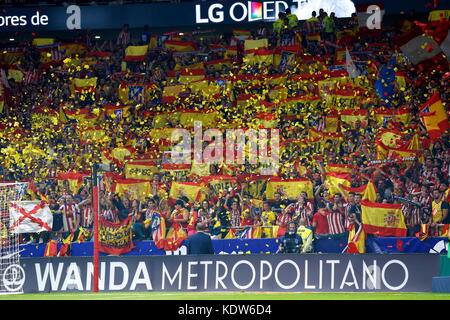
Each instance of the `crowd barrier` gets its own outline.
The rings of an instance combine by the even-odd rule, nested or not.
[[[422,241],[414,237],[382,237],[378,238],[368,238],[366,241],[366,253],[424,253],[447,254],[448,238],[428,238]],[[216,254],[265,254],[276,253],[278,246],[278,239],[268,238],[261,239],[223,239],[213,240],[213,246]],[[154,242],[149,240],[142,241],[134,241],[134,248],[129,252],[122,255],[126,256],[157,255],[184,255],[187,253],[186,240],[177,251],[166,251],[156,248]],[[314,241],[315,251],[323,253],[342,253],[347,244],[347,239],[318,239]],[[20,245],[21,257],[40,257],[44,256],[45,248],[46,244],[28,244],[26,245]],[[72,244],[72,256],[93,256],[93,242],[76,242]],[[103,252],[99,254],[105,256]]]

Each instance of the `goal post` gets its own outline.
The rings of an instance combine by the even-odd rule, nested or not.
[[[27,182],[12,182],[10,183],[0,183],[0,294],[4,294],[23,293],[23,287],[25,276],[22,268],[20,264],[20,253],[19,240],[20,234],[15,232],[11,232],[10,229],[11,222],[9,210],[10,203],[14,201],[21,201],[26,191],[28,184]]]

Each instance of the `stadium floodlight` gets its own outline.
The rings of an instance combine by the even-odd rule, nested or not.
[[[99,292],[99,238],[98,234],[99,226],[99,189],[98,172],[107,172],[111,171],[111,164],[94,164],[92,168],[92,177],[91,181],[92,185],[92,190],[94,217],[94,243],[93,266],[93,292]]]

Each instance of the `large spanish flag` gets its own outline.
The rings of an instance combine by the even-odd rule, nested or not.
[[[180,125],[184,127],[193,127],[195,122],[201,122],[203,127],[207,128],[211,128],[216,122],[220,117],[220,112],[210,112],[202,110],[190,110],[186,109],[186,110],[182,109],[180,113],[179,120]]]
[[[350,187],[343,185],[342,188],[347,195],[349,192],[353,192],[362,196],[362,200],[368,200],[373,202],[376,201],[376,195],[377,191],[376,187],[372,181],[369,181],[367,184],[360,187]]]
[[[348,125],[354,126],[357,122],[358,121],[364,125],[367,119],[368,114],[368,110],[366,109],[346,109],[340,111],[340,120],[345,123],[350,124]]]
[[[338,171],[334,172],[326,172],[325,175],[325,185],[328,187],[329,193],[332,196],[336,194],[341,193],[341,191],[339,188],[339,184],[342,184],[344,186],[350,187],[351,183],[350,181],[351,175],[349,172],[343,172]]]
[[[151,182],[147,180],[129,179],[118,179],[115,183],[113,192],[117,193],[119,196],[126,195],[133,200],[142,200],[152,195]]]
[[[148,50],[148,45],[144,45],[140,46],[128,46],[125,50],[125,56],[124,60],[127,61],[144,61],[145,58]]]
[[[407,230],[400,204],[385,204],[366,201],[361,201],[362,215],[362,220],[364,231],[369,234],[373,234],[384,237],[405,237]]]
[[[444,132],[450,128],[450,124],[448,119],[446,110],[442,102],[438,93],[436,93],[421,107],[420,111],[420,115],[427,130],[430,137],[435,138],[441,137]]]
[[[268,46],[268,39],[258,39],[256,40],[245,40],[244,43],[244,49],[246,52],[247,53],[252,50],[259,49],[266,49]]]
[[[182,83],[187,84],[192,82],[201,80],[205,78],[205,70],[203,69],[191,69],[186,68],[178,71],[180,75],[178,79],[179,82]]]
[[[278,178],[271,178],[267,184],[266,191],[266,199],[270,200],[274,199],[274,193],[278,192],[292,200],[297,199],[302,192],[306,192],[308,199],[313,199],[313,187],[312,182],[308,179],[302,178],[286,180]]]
[[[353,225],[349,228],[348,243],[346,251],[348,253],[365,253],[366,251],[365,245],[366,235],[362,226],[357,226]]]
[[[189,182],[182,182],[172,181],[169,194],[169,199],[171,203],[172,203],[181,197],[186,196],[190,202],[200,201],[201,197],[201,191],[204,187],[204,185],[199,183]]]
[[[85,174],[78,172],[58,172],[57,175],[57,180],[62,181],[67,181],[70,190],[73,194],[77,194],[83,183],[83,177],[87,177],[91,176],[89,174]]]
[[[374,108],[374,117],[377,124],[381,126],[382,125],[387,121],[392,120],[396,122],[402,122],[403,124],[407,124],[410,122],[412,115],[410,110],[405,108],[392,109],[388,109],[383,107],[379,108]]]
[[[95,91],[97,83],[97,77],[93,77],[93,78],[84,79],[78,78],[73,79],[73,83],[74,89],[77,92],[85,93],[87,92],[91,92]]]

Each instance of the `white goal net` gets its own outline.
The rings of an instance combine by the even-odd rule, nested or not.
[[[0,183],[0,294],[15,293],[23,293],[23,289],[22,289],[24,277],[23,270],[20,265],[19,234],[17,233],[10,232],[10,223],[9,204],[13,201],[21,201],[25,193],[28,183],[20,182],[18,183]]]

